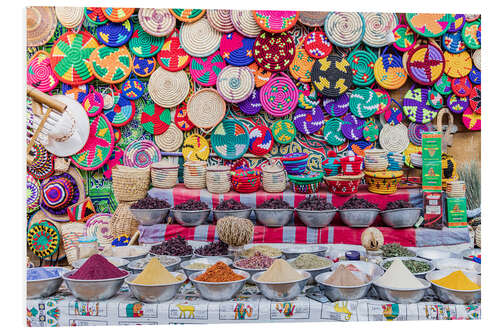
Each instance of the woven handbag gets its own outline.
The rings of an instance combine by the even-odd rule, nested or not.
[[[150,168],[134,168],[121,165],[117,165],[112,171],[113,182],[112,182],[115,198],[120,202],[129,202],[138,200],[144,198],[149,190],[150,180]]]

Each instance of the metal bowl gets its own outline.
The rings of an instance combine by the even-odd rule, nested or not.
[[[342,222],[350,227],[357,228],[365,228],[370,226],[374,223],[376,218],[379,213],[379,209],[347,209],[343,210],[339,210],[339,212]]]
[[[148,253],[150,249],[150,246],[138,245],[129,245],[131,246],[119,247],[113,247],[112,249],[113,257],[117,257],[125,259],[130,261],[131,262],[138,259],[145,258]],[[144,253],[132,256],[123,256],[119,255],[119,252],[118,252],[120,248],[136,248],[144,251],[142,252]]]
[[[136,209],[130,208],[130,211],[140,224],[148,226],[153,225],[164,222],[169,213],[170,208],[153,209]]]
[[[247,219],[249,218],[252,211],[252,210],[253,209],[249,208],[248,209],[236,210],[218,210],[214,209],[213,212],[216,221],[226,216],[231,216],[243,218]]]
[[[392,257],[383,260],[379,263],[380,267],[385,271],[387,270],[383,265],[388,262],[394,261],[395,259],[399,259],[402,261],[408,260],[412,260],[426,263],[430,265],[430,269],[427,271],[419,273],[412,273],[415,277],[419,278],[424,279],[426,274],[430,272],[435,270],[435,267],[431,261],[424,259],[416,257]]]
[[[114,265],[119,268],[125,268],[129,264],[129,260],[117,257],[105,257],[108,261]],[[83,258],[77,260],[72,263],[72,265],[75,269],[79,269],[88,259],[89,258]]]
[[[192,211],[172,209],[173,216],[176,222],[181,225],[187,227],[197,226],[203,224],[207,219],[210,213],[211,209],[199,210]]]
[[[377,280],[373,281],[373,285],[379,297],[387,301],[396,303],[401,304],[406,304],[417,303],[424,297],[426,290],[432,285],[427,281],[423,279],[417,278],[423,285],[423,287],[414,289],[398,288],[388,288],[377,284]]]
[[[404,208],[382,211],[380,213],[382,217],[383,222],[388,226],[394,228],[406,228],[413,227],[418,220],[421,215],[421,208]]]
[[[210,256],[206,256],[198,254],[195,252],[194,251],[193,258],[207,258],[220,257],[224,257],[232,259],[233,256],[229,255],[231,254],[224,255]]]
[[[129,272],[122,270],[126,275],[117,278],[96,280],[83,280],[73,279],[69,277],[77,271],[73,270],[63,274],[63,278],[69,290],[70,290],[74,297],[84,301],[101,301],[106,300],[114,296],[120,289],[123,284],[125,279],[129,276]]]
[[[257,222],[267,227],[281,227],[285,225],[292,219],[294,211],[293,209],[275,209],[259,208],[254,209],[256,217]]]
[[[193,256],[193,254],[188,254],[190,255],[180,256],[174,256],[177,257],[181,259],[181,263],[185,261],[190,260]],[[152,252],[149,252],[148,255],[153,256],[160,256],[160,254],[156,254]]]
[[[172,284],[150,285],[145,285],[137,284],[132,282],[138,275],[136,274],[129,276],[125,281],[129,287],[130,291],[135,298],[142,302],[149,303],[159,303],[163,302],[168,301],[175,297],[177,293],[182,285],[187,279],[186,275],[182,273],[175,273],[174,275],[182,275],[182,280]]]
[[[239,270],[241,270],[245,271],[250,274],[251,277],[256,274],[260,272],[263,272],[267,270],[267,268],[261,268],[255,269],[249,268],[245,268],[237,265],[235,260],[235,262],[233,262],[233,267]],[[253,284],[253,282],[251,278],[246,282],[252,284]]]
[[[70,270],[60,267],[37,267],[35,268],[28,268],[28,272],[32,270],[55,270],[59,271],[59,275],[55,277],[48,278],[35,280],[27,280],[27,299],[31,299],[47,297],[57,292],[63,281],[62,275]]]
[[[150,256],[146,258],[142,258],[131,262],[127,265],[127,269],[131,271],[133,275],[134,274],[138,274],[142,272],[147,264],[147,263],[143,266],[145,267],[140,268],[140,264],[143,260],[147,260],[145,261],[148,262],[155,256]],[[171,264],[167,265],[163,265],[168,271],[173,272],[177,270],[181,261],[180,257],[173,256],[159,255],[161,256],[156,256],[160,261],[160,258],[170,258],[174,260],[175,260],[175,262]]]
[[[216,256],[218,257],[212,257],[196,258],[181,262],[180,267],[184,272],[186,276],[190,276],[192,274],[198,272],[206,270],[204,269],[196,269],[186,268],[190,265],[194,263],[200,263],[207,264],[211,266],[215,264],[220,261],[224,262],[225,263],[229,266],[234,262],[229,258]]]
[[[311,269],[300,269],[296,268],[291,264],[297,259],[295,258],[291,259],[288,259],[287,262],[293,267],[298,270],[302,270],[307,272],[310,273],[311,277],[310,278],[307,282],[307,284],[314,284],[315,282],[315,277],[323,273],[331,271],[332,265],[333,267],[333,262],[330,261],[330,265],[324,267]]]
[[[441,301],[445,303],[460,304],[470,304],[479,302],[481,299],[481,289],[474,290],[470,291],[464,291],[451,289],[440,286],[432,282],[434,280],[440,279],[456,271],[455,269],[445,269],[443,270],[438,270],[428,273],[425,278],[432,286],[433,290]],[[463,271],[466,276],[472,281],[481,286],[481,279],[480,275],[473,273]]]
[[[315,279],[325,294],[331,301],[344,300],[355,300],[363,298],[367,295],[372,285],[372,281],[383,275],[384,271],[377,265],[371,262],[355,261],[346,261],[335,263],[332,268],[334,272],[341,264],[346,265],[354,265],[363,273],[369,276],[370,278],[369,282],[359,286],[335,286],[324,282],[331,276],[332,272],[326,272],[318,275]]]
[[[325,256],[326,250],[327,252],[328,247],[324,246],[319,246],[313,245],[315,246],[304,246],[300,247],[298,246],[285,248],[282,251],[286,259],[292,259],[297,257],[301,254],[314,254],[320,256]]]
[[[307,281],[311,278],[311,274],[302,270],[298,270],[303,274],[303,279],[287,282],[262,282],[257,279],[264,273],[262,272],[257,273],[252,276],[252,282],[256,284],[263,296],[272,301],[289,301],[295,299],[302,291],[306,285]]]
[[[468,257],[471,256],[477,256],[481,254],[481,249],[479,248],[471,248],[473,249],[468,249],[461,252],[460,256],[464,259],[467,260],[472,261],[472,259]]]
[[[241,280],[228,282],[206,282],[194,280],[205,271],[198,271],[188,276],[191,282],[195,287],[202,298],[207,300],[214,301],[224,301],[232,299],[235,295],[239,293],[243,287],[245,283],[250,277],[249,273],[241,270],[232,270],[237,274],[244,276],[245,278]]]
[[[455,258],[458,256],[453,253],[449,251],[442,250],[429,248],[420,248],[422,249],[417,249],[416,252],[417,257],[423,258],[431,261],[437,259],[451,258]]]
[[[481,264],[468,260],[457,258],[446,258],[444,259],[437,259],[432,261],[432,262],[436,269],[441,270],[448,270],[446,269],[455,270],[461,270],[465,272],[468,272],[477,274],[481,274]]]
[[[301,221],[309,227],[312,228],[320,228],[325,227],[330,224],[333,220],[338,210],[336,209],[317,211],[305,210],[299,209],[295,209]]]

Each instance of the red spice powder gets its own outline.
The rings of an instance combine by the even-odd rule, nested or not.
[[[198,276],[195,280],[205,282],[225,282],[236,281],[244,279],[245,277],[241,275],[234,273],[232,269],[226,264],[222,262],[217,262],[216,264],[210,267],[202,274]]]
[[[84,264],[73,274],[69,277],[73,279],[86,280],[91,280],[108,279],[122,277],[128,274],[115,266],[102,256],[98,254],[94,254],[86,260]]]

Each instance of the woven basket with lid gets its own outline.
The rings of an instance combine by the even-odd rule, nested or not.
[[[169,163],[165,158],[159,162],[154,163],[150,166],[151,168],[151,179],[153,187],[162,188],[172,188],[176,185],[178,177],[178,172],[179,166],[176,164]]]
[[[145,197],[149,188],[150,182],[150,168],[134,168],[121,165],[117,165],[112,171],[113,182],[112,182],[115,198],[120,202],[129,202],[141,199]]]
[[[194,189],[204,189],[206,186],[206,181],[207,161],[188,161],[184,163],[184,171],[183,176],[184,180],[184,184],[187,188]]]
[[[229,192],[231,188],[231,173],[230,175],[231,170],[229,166],[219,165],[216,165],[207,167],[206,172],[206,180],[207,190],[211,193],[215,193],[220,194]]]
[[[286,190],[287,184],[287,175],[283,165],[280,160],[270,159],[263,163],[261,167],[262,171],[262,183],[264,191],[272,193],[282,192]]]

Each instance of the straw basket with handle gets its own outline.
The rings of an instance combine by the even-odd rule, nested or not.
[[[206,182],[207,190],[211,193],[215,193],[220,194],[229,192],[231,188],[231,169],[229,166],[221,165],[216,165],[207,167],[206,172]]]
[[[262,182],[264,191],[272,193],[282,192],[286,190],[287,184],[287,174],[281,161],[277,159],[269,159],[261,165],[262,173]]]
[[[129,202],[138,200],[144,198],[146,195],[150,185],[150,167],[144,168],[134,168],[121,165],[117,165],[112,171],[113,183],[113,191],[116,199],[120,202]]]
[[[184,172],[183,176],[184,180],[184,184],[187,188],[194,189],[204,189],[206,186],[206,181],[207,161],[192,161],[190,160],[184,163]]]

